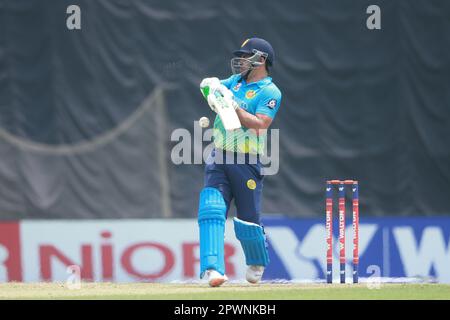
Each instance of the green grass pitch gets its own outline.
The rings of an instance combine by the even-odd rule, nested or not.
[[[118,284],[110,283],[82,283],[80,289],[70,289],[63,283],[1,283],[0,288],[0,299],[131,299],[152,299],[175,300],[201,299],[212,300],[228,299],[233,300],[246,300],[253,299],[258,300],[271,299],[278,300],[317,299],[321,300],[336,299],[353,300],[364,299],[441,299],[450,300],[450,285],[446,284],[380,284],[379,288],[369,287],[365,284],[335,284],[331,285],[323,284],[273,284],[267,283],[256,285],[230,283],[218,288],[211,288],[206,284],[176,284],[134,283]]]

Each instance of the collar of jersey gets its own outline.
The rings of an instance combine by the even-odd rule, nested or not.
[[[262,87],[267,85],[271,83],[272,82],[272,78],[268,76],[256,82],[253,82],[249,84],[248,84],[243,78],[241,82],[246,86],[255,85],[256,85],[261,88]]]

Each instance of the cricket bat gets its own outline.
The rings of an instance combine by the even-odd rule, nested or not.
[[[207,97],[211,99],[224,126],[225,130],[233,130],[241,128],[241,124],[238,116],[233,106],[228,102],[226,100],[222,94],[218,91],[214,90],[212,94]]]

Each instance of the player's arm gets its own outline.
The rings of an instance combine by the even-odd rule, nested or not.
[[[256,113],[256,115],[254,115],[241,108],[237,107],[239,108],[236,108],[236,112],[242,125],[247,128],[251,129],[255,129],[257,134],[260,134],[259,130],[263,130],[268,129],[271,124],[273,120],[270,116],[264,114]]]
[[[281,94],[278,89],[274,90],[272,89],[269,91],[261,92],[262,95],[257,105],[254,115],[241,108],[237,107],[236,112],[239,118],[242,125],[250,129],[255,129],[257,134],[263,133],[259,131],[268,129],[272,122],[279,108],[281,99]]]
[[[230,78],[220,80],[220,83],[224,85],[226,88],[231,89],[231,85],[232,87],[233,83],[236,83],[237,77],[237,75],[233,75],[229,77]]]

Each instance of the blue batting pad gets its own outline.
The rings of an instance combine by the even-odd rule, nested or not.
[[[246,265],[252,265],[267,266],[269,262],[268,252],[265,235],[262,227],[256,224],[244,221],[234,217],[234,227],[236,236],[241,243],[246,259]]]
[[[223,197],[220,191],[215,188],[208,187],[203,189],[200,195],[198,218],[200,233],[200,278],[202,278],[206,270],[213,269],[224,275],[225,271],[224,254],[224,236],[226,216],[226,205]]]

